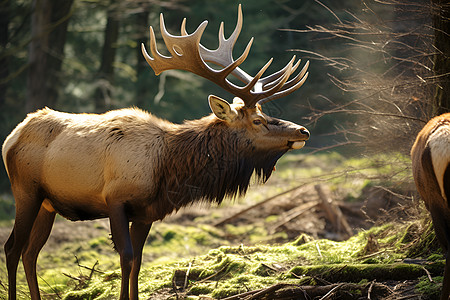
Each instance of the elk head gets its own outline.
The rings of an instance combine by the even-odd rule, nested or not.
[[[181,23],[181,36],[174,36],[167,32],[162,13],[160,17],[160,28],[163,39],[171,56],[165,56],[158,52],[154,30],[150,27],[150,56],[142,43],[142,52],[146,60],[157,75],[166,70],[173,69],[185,70],[203,77],[215,83],[227,91],[236,96],[232,104],[214,95],[209,96],[209,104],[214,115],[233,130],[240,131],[244,137],[254,145],[256,151],[269,152],[278,152],[280,156],[288,150],[302,148],[309,137],[309,131],[302,126],[286,121],[270,117],[263,113],[260,105],[294,92],[304,83],[308,75],[307,70],[309,63],[308,61],[297,75],[290,78],[300,65],[300,59],[294,64],[296,59],[295,55],[285,67],[277,72],[262,78],[264,73],[270,65],[273,59],[269,60],[253,78],[239,67],[248,56],[253,40],[252,38],[241,56],[237,60],[233,59],[232,50],[241,30],[243,21],[241,6],[239,4],[237,25],[230,37],[226,39],[224,35],[224,25],[222,21],[219,31],[219,47],[212,51],[199,43],[208,22],[204,21],[191,35],[186,32],[186,19]],[[243,86],[238,85],[229,80],[230,74],[242,82]],[[206,63],[213,64],[220,67],[217,71]]]

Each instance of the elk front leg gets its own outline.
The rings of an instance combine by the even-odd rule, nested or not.
[[[50,212],[42,206],[41,206],[40,210],[32,228],[31,234],[27,244],[22,254],[22,259],[27,280],[30,291],[31,299],[40,299],[40,294],[37,280],[36,269],[36,264],[39,253],[42,248],[46,242],[50,234],[54,221],[56,213],[54,211]]]
[[[130,236],[129,227],[129,221],[126,215],[124,207],[122,204],[109,204],[109,215],[112,238],[114,245],[120,256],[121,271],[122,275],[121,283],[120,300],[129,300],[129,283],[130,273],[132,268],[133,254],[133,250]]]
[[[130,281],[130,299],[134,300],[138,300],[138,277],[142,260],[142,254],[144,245],[149,232],[152,225],[152,223],[147,223],[149,224],[138,222],[132,222],[131,229],[131,236],[133,251],[133,260]]]

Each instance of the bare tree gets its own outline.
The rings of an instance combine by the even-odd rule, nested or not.
[[[448,99],[448,81],[449,75],[448,50],[450,46],[448,38],[448,5],[439,0],[440,4],[421,1],[375,0],[361,2],[360,12],[346,12],[345,16],[333,13],[337,21],[335,25],[326,27],[318,25],[301,31],[315,34],[330,44],[339,44],[340,48],[333,48],[326,53],[297,50],[309,53],[312,58],[324,61],[335,70],[328,76],[345,94],[346,100],[339,103],[327,97],[328,103],[327,107],[313,108],[312,121],[316,121],[325,115],[333,114],[348,122],[337,130],[343,132],[346,142],[361,142],[367,149],[380,150],[393,150],[408,153],[416,135],[425,122],[438,112],[448,110],[448,106],[442,98]]]

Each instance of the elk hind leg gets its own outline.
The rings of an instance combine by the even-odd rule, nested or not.
[[[446,257],[446,262],[444,271],[443,284],[441,295],[441,300],[448,300],[450,295],[450,214],[438,206],[432,205],[430,208],[430,212],[432,217],[433,225],[437,238],[441,245],[445,253]]]
[[[24,190],[13,187],[13,192],[16,203],[16,210],[15,223],[12,231],[4,247],[6,257],[6,261],[8,276],[8,292],[10,300],[16,300],[16,276],[18,264],[24,247],[28,240],[35,220],[38,214],[43,199],[40,199],[36,194],[26,193]]]
[[[143,248],[147,237],[151,227],[153,223],[147,223],[133,222],[131,226],[131,237],[133,252],[133,260],[131,273],[130,278],[130,299],[134,300],[138,300],[138,277],[141,265]]]
[[[37,280],[36,267],[37,259],[40,251],[48,239],[53,225],[56,213],[48,210],[42,205],[32,228],[31,234],[27,244],[22,254],[22,259],[31,297],[33,299],[40,299],[40,294]]]

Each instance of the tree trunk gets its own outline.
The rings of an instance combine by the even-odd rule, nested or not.
[[[9,20],[9,14],[10,4],[9,0],[5,0],[0,2],[0,48],[5,49],[7,45],[8,41],[9,34],[8,30]],[[7,58],[4,52],[0,59],[0,108],[2,108],[5,102],[6,93],[7,85],[7,79],[9,74],[9,70]]]
[[[438,85],[436,91],[434,99],[436,108],[436,113],[441,114],[446,112],[450,112],[450,38],[449,40],[450,32],[450,4],[447,3],[447,0],[433,0],[433,23],[435,30],[435,39],[434,44],[436,49],[439,53],[435,57],[434,70]]]
[[[98,74],[98,86],[95,91],[94,95],[95,105],[96,112],[102,112],[111,107],[110,99],[111,99],[114,75],[114,68],[113,64],[115,60],[118,36],[119,36],[119,23],[118,14],[115,3],[115,0],[110,0],[110,8],[108,11],[107,22],[104,34],[104,43],[102,52],[101,65]]]
[[[33,11],[32,16],[31,34],[32,38],[29,48],[29,66],[27,82],[27,96],[25,110],[29,112],[45,106],[54,106],[56,103],[61,78],[60,74],[63,57],[63,51],[66,38],[67,27],[73,0],[34,0],[32,6]]]
[[[136,91],[135,95],[136,99],[136,106],[143,108],[148,106],[148,83],[142,81],[147,79],[142,74],[147,70],[148,65],[144,58],[142,54],[141,47],[141,43],[148,44],[148,35],[149,31],[148,29],[149,25],[148,21],[149,15],[149,11],[147,10],[136,15],[136,32],[138,33],[137,42],[138,47],[136,52],[137,58],[137,64],[136,69],[138,79],[136,83]]]

